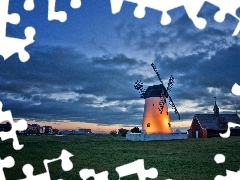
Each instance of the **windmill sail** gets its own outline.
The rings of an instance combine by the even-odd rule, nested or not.
[[[167,91],[170,92],[172,88],[174,80],[173,76],[171,74],[168,84]]]
[[[179,121],[180,119],[180,115],[171,97],[169,95],[169,103],[171,107],[172,105],[172,109],[174,109],[175,114],[179,115],[178,116]]]
[[[178,111],[172,99],[169,94],[172,88],[174,80],[173,76],[170,76],[170,77],[167,88],[164,85],[159,73],[158,72],[156,66],[152,63],[151,65],[159,80],[160,84],[150,86],[146,89],[143,88],[143,84],[141,81],[137,80],[134,85],[135,89],[136,89],[140,92],[141,98],[145,99],[143,118],[142,125],[142,129],[148,134],[169,134],[172,132],[169,113],[168,110],[168,103],[166,103],[166,99],[169,98],[169,104],[177,115],[180,120],[180,116]]]
[[[161,79],[160,75],[157,70],[155,65],[152,63],[151,65],[157,76],[161,84],[163,84],[162,80]]]
[[[135,89],[138,90],[139,90],[140,96],[140,98],[144,98],[144,95],[146,90],[147,89],[143,88],[143,84],[140,79],[140,81],[137,80],[134,85]]]
[[[164,85],[163,86],[163,81],[161,79],[160,75],[157,70],[156,66],[154,64],[153,62],[151,65],[157,76],[159,80],[162,85],[163,90],[161,91],[165,93],[162,94],[164,98],[169,98],[169,103],[172,107],[172,109],[174,109],[175,114],[179,115],[178,116],[179,121],[180,120],[180,116],[178,111],[174,103],[173,102],[172,98],[170,97],[168,92],[170,92],[172,88],[174,80],[173,76],[171,75],[168,83],[168,87],[166,89]],[[164,106],[164,102],[159,102],[159,111],[162,115],[163,108]]]

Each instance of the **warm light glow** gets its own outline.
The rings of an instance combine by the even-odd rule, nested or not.
[[[27,120],[28,124],[38,124],[41,126],[51,126],[55,129],[64,130],[76,130],[82,128],[91,129],[93,133],[94,132],[105,133],[110,133],[110,131],[120,129],[120,128],[129,129],[129,130],[136,126],[140,128],[141,129],[142,127],[138,125],[131,125],[127,127],[121,124],[111,125],[101,125],[93,123],[77,122],[73,122],[69,120],[64,120],[54,121],[48,122],[50,121],[35,121]],[[188,129],[190,126],[192,121],[190,120],[188,121],[184,121],[172,122],[171,124],[171,128],[182,129],[180,128]],[[166,122],[164,127],[167,129],[169,129],[168,125],[168,118],[162,121]],[[20,119],[15,119],[16,121]],[[7,122],[8,121],[4,122],[3,123],[3,124]],[[158,112],[159,113],[158,109],[156,112]],[[151,126],[153,125],[151,124],[150,124]]]
[[[115,130],[120,128],[129,129],[129,130],[132,128],[126,127],[125,127],[119,124],[113,125],[101,125],[93,123],[77,122],[73,122],[68,120],[60,121],[53,121],[49,122],[43,121],[33,121],[27,120],[28,124],[38,124],[41,126],[51,126],[55,129],[64,130],[76,130],[81,128],[85,129],[91,129],[92,132],[103,133],[110,133],[110,131]]]
[[[148,134],[167,134],[172,132],[169,115],[168,114],[168,108],[166,103],[165,102],[164,107],[162,113],[159,112],[159,101],[160,103],[162,97],[151,97],[145,99],[144,111],[143,118],[142,127],[147,133]]]

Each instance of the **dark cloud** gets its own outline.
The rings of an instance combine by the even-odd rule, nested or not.
[[[1,68],[0,77],[2,80],[2,85],[0,88],[2,100],[4,104],[4,109],[10,109],[16,117],[32,118],[40,121],[47,120],[67,119],[69,120],[110,124],[121,123],[136,123],[140,120],[135,118],[135,114],[140,112],[136,107],[136,103],[132,102],[138,98],[138,94],[134,89],[133,85],[138,76],[129,74],[132,69],[141,67],[147,64],[133,58],[129,58],[122,54],[114,56],[108,56],[89,58],[71,48],[59,47],[42,46],[40,47],[34,47],[31,51],[32,55],[30,60],[26,63],[20,63],[15,56],[5,62],[1,61],[0,70]],[[141,103],[138,107],[142,107]]]
[[[225,21],[221,23],[215,21],[214,18],[215,13],[220,9],[208,3],[205,3],[203,7],[199,13],[199,17],[203,17],[208,21],[205,29],[201,30],[197,29],[187,15],[183,7],[178,8],[168,12],[172,18],[172,22],[166,26],[157,25],[150,27],[146,21],[149,19],[142,20],[142,24],[138,22],[131,22],[125,21],[120,23],[116,28],[116,32],[121,40],[122,39],[125,44],[135,50],[145,52],[153,55],[156,54],[161,57],[177,58],[186,56],[195,55],[202,55],[206,58],[210,58],[215,55],[217,51],[227,48],[235,44],[239,41],[239,37],[232,37],[231,35],[236,27],[238,22],[239,21],[230,15],[226,15]]]
[[[47,34],[44,25],[49,25],[47,20],[39,21],[41,25],[35,23],[37,31],[43,30],[37,34],[37,39],[52,39],[48,45],[41,45],[37,43],[27,48],[31,55],[31,59],[25,63],[21,63],[16,54],[6,61],[1,58],[0,63],[0,95],[4,110],[11,110],[14,117],[32,119],[38,121],[45,121],[66,120],[97,123],[106,125],[113,124],[133,125],[141,123],[143,111],[144,99],[140,99],[138,93],[133,87],[135,80],[141,80],[146,86],[160,83],[150,65],[151,61],[155,63],[160,74],[166,86],[170,75],[174,75],[175,81],[170,94],[179,111],[182,120],[191,120],[195,113],[212,112],[214,96],[216,96],[221,112],[240,111],[240,102],[239,98],[231,94],[231,87],[236,82],[240,84],[239,37],[231,37],[237,22],[235,18],[228,15],[223,23],[216,22],[213,18],[218,8],[206,3],[198,15],[207,19],[207,27],[202,30],[197,29],[187,15],[183,7],[178,8],[169,12],[173,22],[166,26],[162,26],[159,22],[162,13],[148,9],[144,19],[136,19],[133,15],[135,4],[124,4],[120,14],[111,15],[109,4],[100,10],[99,6],[92,6],[92,12],[109,10],[107,17],[102,15],[96,18],[97,14],[93,13],[87,17],[82,18],[83,12],[88,13],[90,8],[85,6],[75,14],[71,10],[68,17],[79,17],[78,22],[71,20],[65,23],[73,28],[72,32],[64,26],[54,23],[59,30],[55,33],[56,29],[51,25]],[[22,37],[24,24],[17,31],[12,24],[8,29],[8,34],[15,37],[15,35]],[[172,110],[170,113],[172,121],[177,121],[177,117]],[[25,23],[28,19],[25,13],[22,19]],[[39,6],[36,11],[41,11]],[[65,5],[60,7],[64,9]]]
[[[172,23],[165,27],[159,26],[148,27],[143,19],[143,23],[121,22],[116,28],[117,35],[126,45],[130,47],[135,51],[148,53],[150,57],[152,56],[162,78],[166,84],[171,74],[175,77],[175,82],[170,93],[176,105],[183,110],[185,105],[181,102],[193,103],[186,105],[192,107],[188,110],[189,114],[181,117],[189,120],[190,114],[194,114],[193,107],[200,113],[207,112],[212,112],[213,101],[213,97],[217,95],[220,111],[222,106],[222,112],[232,112],[239,109],[239,99],[235,96],[231,94],[232,85],[236,82],[240,83],[239,78],[240,74],[239,69],[239,50],[240,46],[238,44],[239,36],[233,37],[232,34],[238,22],[234,17],[227,15],[223,23],[215,22],[214,17],[215,13],[220,9],[208,3],[205,3],[198,16],[207,19],[207,25],[205,29],[201,30],[197,29],[184,11],[183,7],[168,12],[172,18]],[[154,84],[158,83],[152,70],[152,76],[142,77],[143,83]],[[173,117],[173,121],[177,120]]]

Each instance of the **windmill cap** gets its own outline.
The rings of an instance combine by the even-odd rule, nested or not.
[[[166,97],[167,96],[167,92],[165,87],[161,84],[159,85],[157,85],[149,86],[146,90],[143,96],[144,98],[145,99],[151,97],[162,97],[164,93]]]

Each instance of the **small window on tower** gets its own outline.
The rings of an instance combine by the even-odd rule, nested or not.
[[[171,125],[172,124],[168,123],[168,126],[171,127]]]
[[[154,104],[153,105],[154,107]]]
[[[150,123],[149,124],[148,122],[147,127],[150,127]]]

